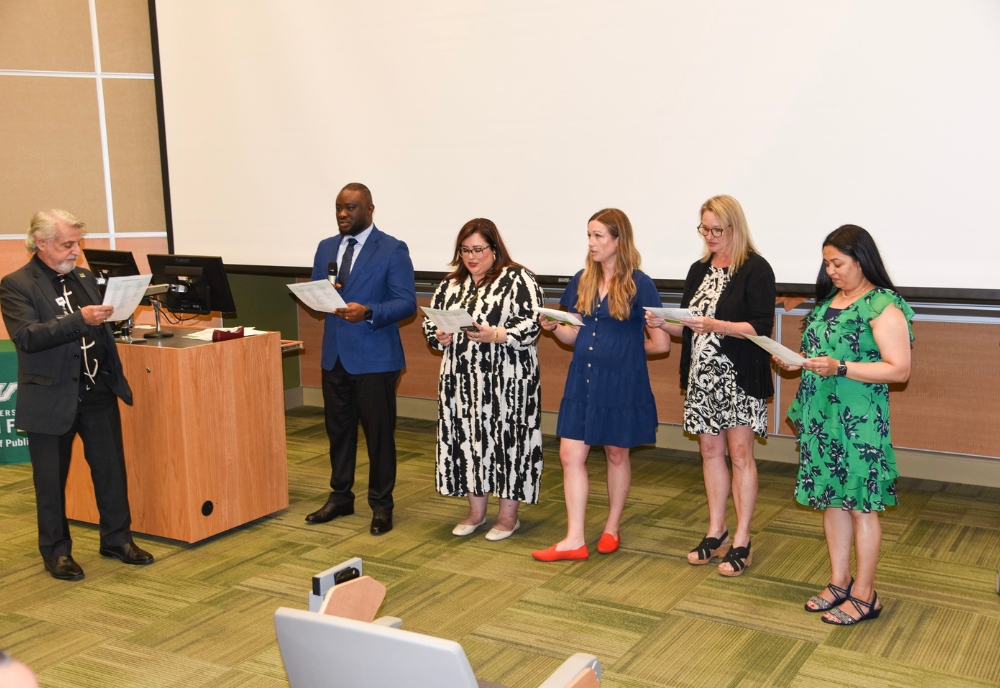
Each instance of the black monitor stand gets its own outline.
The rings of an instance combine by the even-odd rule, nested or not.
[[[165,331],[161,329],[160,319],[162,307],[159,298],[150,298],[154,308],[156,328],[153,332],[148,332],[142,336],[146,339],[160,339],[172,337],[175,335],[171,332]]]

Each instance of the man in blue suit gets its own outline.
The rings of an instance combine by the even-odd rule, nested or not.
[[[323,394],[332,468],[331,493],[325,505],[305,518],[308,523],[323,523],[354,512],[354,479],[359,418],[365,433],[370,464],[368,501],[373,513],[370,534],[381,535],[392,529],[393,489],[395,483],[396,461],[394,434],[396,415],[396,386],[405,361],[397,323],[417,311],[413,268],[406,244],[378,230],[373,223],[374,204],[368,187],[354,182],[344,187],[336,198],[336,216],[340,235],[323,240],[316,251],[312,280],[333,279],[348,306],[326,316],[321,361]]]

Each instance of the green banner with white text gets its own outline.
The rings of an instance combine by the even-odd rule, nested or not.
[[[0,340],[0,464],[19,464],[30,462],[26,433],[15,431],[15,409],[17,394],[17,353],[11,340]]]

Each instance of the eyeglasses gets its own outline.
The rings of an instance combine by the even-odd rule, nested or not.
[[[719,237],[723,235],[724,229],[720,227],[710,228],[700,223],[696,229],[701,236],[707,237],[710,232],[713,237]]]
[[[483,252],[492,248],[493,247],[487,246],[476,246],[469,248],[463,246],[459,248],[459,253],[466,256],[470,255],[474,253],[478,255],[483,253]]]

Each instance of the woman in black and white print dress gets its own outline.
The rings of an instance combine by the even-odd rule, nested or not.
[[[469,535],[485,523],[488,495],[495,494],[501,502],[497,522],[485,537],[489,540],[503,540],[519,528],[518,503],[537,503],[542,469],[542,447],[539,372],[536,344],[540,329],[535,310],[544,303],[541,290],[530,271],[512,262],[495,225],[486,218],[469,221],[459,233],[453,265],[456,269],[436,288],[431,308],[468,310],[477,326],[475,332],[444,333],[427,317],[423,323],[424,333],[431,346],[443,351],[438,392],[439,403],[436,486],[440,494],[469,497],[469,514],[452,532],[457,536]]]
[[[686,392],[683,430],[698,436],[709,509],[709,532],[688,556],[689,562],[700,566],[724,555],[718,573],[727,576],[741,575],[751,563],[750,524],[757,498],[758,482],[753,450],[755,437],[767,437],[767,398],[773,394],[773,375],[768,354],[742,335],[770,335],[774,324],[775,280],[769,264],[755,250],[741,205],[731,196],[715,196],[702,205],[698,230],[705,242],[704,256],[692,265],[687,276],[681,306],[690,309],[694,317],[673,325],[647,314],[647,324],[683,338],[680,366],[682,387]],[[731,540],[725,522],[730,483],[738,526]],[[732,463],[732,479],[725,459],[727,447]]]

